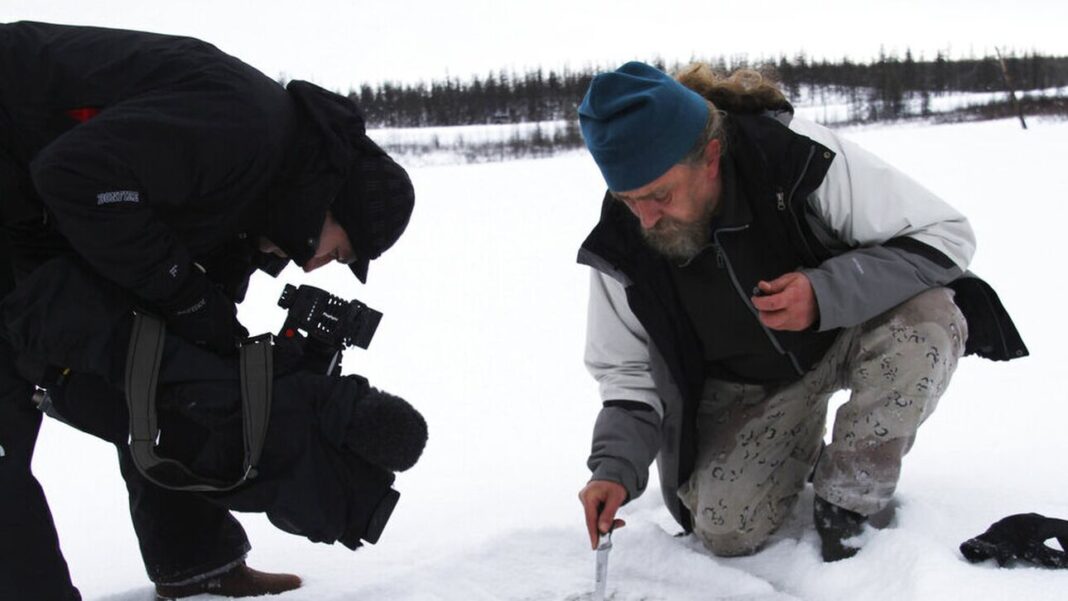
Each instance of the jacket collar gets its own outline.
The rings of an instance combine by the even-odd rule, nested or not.
[[[731,151],[734,156],[739,181],[754,202],[764,202],[767,196],[783,195],[782,200],[788,202],[796,198],[804,200],[823,180],[835,154],[824,146],[805,136],[795,132],[772,114],[758,115],[729,115],[725,122]]]
[[[744,187],[740,185],[733,153],[728,151],[721,156],[720,167],[722,192],[719,206],[711,222],[712,231],[734,228],[749,225],[752,221],[752,213]]]

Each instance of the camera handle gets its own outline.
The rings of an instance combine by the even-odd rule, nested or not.
[[[159,435],[156,410],[156,391],[165,338],[165,327],[162,319],[142,313],[135,313],[126,365],[125,385],[130,421],[130,450],[133,461],[138,470],[153,483],[167,489],[194,492],[226,492],[257,476],[257,468],[267,431],[273,386],[273,356],[270,333],[249,339],[240,349],[240,360],[244,449],[244,468],[242,476],[235,482],[226,482],[196,475],[180,462],[160,457],[155,451]]]

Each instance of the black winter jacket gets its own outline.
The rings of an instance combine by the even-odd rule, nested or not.
[[[362,117],[353,102],[304,82],[292,82],[286,89],[246,64],[199,40],[141,32],[24,22],[0,26],[0,183],[3,218],[17,275],[24,275],[48,258],[72,248],[98,272],[149,302],[163,303],[176,294],[196,260],[239,301],[252,268],[257,237],[264,234],[300,263],[312,256],[327,208],[341,187],[353,150],[365,133]]]

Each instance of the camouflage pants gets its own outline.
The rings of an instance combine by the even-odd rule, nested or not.
[[[948,289],[935,287],[864,323],[844,330],[820,362],[802,378],[781,388],[707,380],[697,419],[699,446],[695,472],[677,493],[694,517],[694,531],[714,554],[728,556],[754,553],[788,516],[814,467],[815,494],[837,505],[868,516],[885,507],[895,490],[904,454],[910,449],[920,424],[933,412],[963,353],[968,328]],[[852,391],[849,399],[836,414],[831,442],[820,456],[829,398],[843,388]]]

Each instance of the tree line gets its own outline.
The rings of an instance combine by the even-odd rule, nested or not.
[[[794,57],[752,61],[739,57],[704,60],[723,73],[746,67],[758,70],[778,81],[789,99],[798,100],[803,94],[847,99],[849,105],[848,122],[863,122],[931,115],[930,99],[936,96],[966,92],[1005,92],[1009,83],[1019,92],[1068,86],[1068,57],[1047,56],[1036,53],[1004,56],[1004,71],[997,57],[951,59],[940,53],[933,59],[917,58],[908,50],[903,57],[884,53],[869,62],[813,60],[800,53]],[[594,74],[604,69],[589,68],[552,70],[540,68],[518,73],[503,70],[464,79],[453,77],[418,83],[381,82],[376,84],[366,83],[348,93],[364,110],[369,127],[416,127],[571,120]],[[1035,111],[1064,112],[1065,100],[1025,99],[1024,105]],[[669,71],[681,66],[654,59],[648,62]]]

